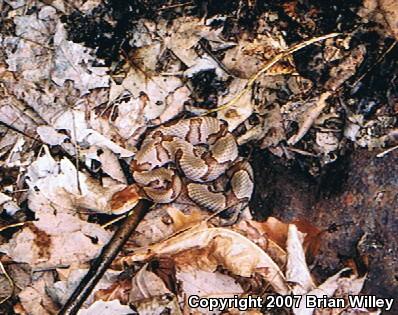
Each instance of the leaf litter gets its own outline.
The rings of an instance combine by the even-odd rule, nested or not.
[[[222,12],[212,17],[206,15],[182,14],[180,6],[160,7],[175,14],[172,19],[166,15],[150,16],[151,3],[140,17],[134,17],[130,26],[135,32],[122,31],[126,37],[118,48],[120,63],[108,55],[98,58],[100,50],[76,41],[70,28],[74,9],[82,5],[78,0],[71,3],[56,1],[50,5],[40,2],[34,8],[26,1],[5,1],[3,17],[13,26],[0,32],[0,91],[1,95],[0,118],[0,167],[8,171],[16,168],[18,175],[14,182],[0,181],[0,210],[5,217],[0,223],[0,231],[12,231],[0,239],[0,262],[7,263],[0,276],[0,285],[11,291],[0,307],[9,299],[16,314],[55,314],[88,269],[88,265],[110,239],[113,230],[100,225],[102,218],[111,219],[116,214],[109,213],[109,202],[113,193],[125,187],[129,180],[125,170],[147,129],[183,116],[208,114],[214,112],[217,117],[226,121],[241,145],[253,143],[279,157],[305,153],[317,157],[324,164],[332,163],[331,154],[339,155],[345,141],[350,140],[358,147],[381,148],[395,144],[396,119],[389,111],[375,119],[370,119],[366,108],[358,104],[346,104],[346,117],[340,115],[337,95],[363,67],[368,52],[363,44],[353,48],[347,43],[355,37],[351,34],[333,34],[311,39],[296,46],[287,44],[286,32],[276,22],[279,13],[260,13],[256,31],[245,31],[239,16],[233,31],[230,16]],[[313,276],[307,261],[315,258],[322,243],[322,231],[304,221],[282,222],[271,216],[266,222],[256,222],[248,215],[231,227],[216,227],[205,212],[190,205],[173,204],[155,207],[143,221],[123,253],[118,257],[79,314],[130,314],[137,310],[139,314],[159,314],[168,309],[174,314],[209,314],[207,309],[189,310],[185,297],[194,294],[205,297],[230,297],[236,295],[305,294],[341,297],[361,292],[366,278],[355,270],[350,273],[345,268],[322,282]],[[310,42],[325,48],[323,59],[332,63],[322,90],[300,73],[292,54],[294,50],[303,49]],[[371,1],[367,1],[357,14],[363,19],[374,19],[381,23],[379,32],[386,28],[391,36],[396,36],[394,4],[384,0],[377,9]],[[108,28],[119,24],[116,7],[109,9],[113,1],[86,1],[81,9],[89,24],[96,13],[102,16]],[[301,305],[292,310],[293,314],[334,314],[335,310],[309,309]],[[365,309],[343,309],[340,314],[377,314]],[[193,3],[180,3],[189,12],[197,6]],[[15,266],[29,265],[32,275]],[[346,123],[335,126],[329,122],[343,119]],[[244,15],[247,7],[236,13]],[[16,214],[25,213],[20,220]]]

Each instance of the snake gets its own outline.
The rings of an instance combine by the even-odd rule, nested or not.
[[[130,168],[135,184],[126,191],[119,193],[114,197],[113,208],[120,208],[121,204],[126,203],[132,194],[137,198],[145,198],[157,203],[164,204],[171,203],[184,196],[198,206],[212,212],[220,212],[227,210],[234,212],[242,210],[249,202],[254,189],[253,171],[249,163],[238,156],[238,146],[235,137],[228,129],[228,124],[224,121],[211,116],[187,118],[164,124],[154,129],[145,137],[139,150],[130,164]]]

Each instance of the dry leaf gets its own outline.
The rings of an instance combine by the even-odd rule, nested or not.
[[[23,311],[30,315],[52,315],[58,313],[58,307],[47,294],[46,290],[48,286],[52,285],[54,281],[54,277],[51,271],[46,271],[35,275],[36,276],[32,283],[21,291],[18,295],[20,301],[22,306],[22,312],[16,314],[24,314]]]
[[[115,282],[110,286],[104,289],[97,290],[94,294],[94,300],[104,300],[102,301],[118,300],[123,304],[128,304],[129,300],[129,291],[130,293],[132,287],[131,280],[127,278],[128,279],[119,280]]]
[[[291,284],[293,294],[304,294],[309,291],[313,289],[315,286],[309,270],[307,266],[306,260],[303,247],[304,234],[298,231],[297,227],[293,224],[289,224],[288,230],[287,247],[288,259],[287,257],[286,276],[287,281]]]
[[[339,287],[339,280],[343,275],[344,272],[348,271],[348,269],[343,269],[335,275],[329,278],[323,283],[316,288],[310,291],[305,295],[304,294],[300,302],[300,306],[297,308],[293,308],[294,315],[312,315],[315,309],[315,308],[306,308],[306,295],[311,296],[316,296],[317,298],[321,298],[325,296],[332,297],[336,291]]]
[[[77,267],[79,262],[75,262],[71,267],[66,270],[58,269],[58,273],[62,279],[58,281],[47,287],[47,291],[56,302],[60,305],[64,305],[75,289],[79,284],[83,278],[86,274],[88,270],[87,268],[81,268]],[[83,305],[83,307],[87,307],[94,302],[96,295],[100,290],[104,290],[110,288],[117,280],[120,273],[119,271],[107,270],[104,275],[100,280]],[[61,274],[67,272],[67,276],[66,278]]]
[[[282,37],[277,34],[268,35],[259,34],[253,39],[249,38],[250,35],[244,34],[236,46],[226,52],[224,59],[222,60],[224,65],[232,72],[236,75],[241,78],[249,79],[254,75],[261,70],[264,64],[278,53],[283,50],[287,49],[287,46]]]
[[[251,97],[251,93],[246,93],[231,106],[225,109],[221,110],[217,112],[217,118],[224,120],[228,122],[228,127],[229,131],[232,131],[238,127],[242,123],[252,114],[254,105]],[[247,80],[241,79],[235,79],[230,85],[228,94],[219,98],[219,104],[226,104],[230,101],[239,93],[244,89],[247,83]]]
[[[246,237],[255,243],[271,256],[271,258],[282,268],[286,265],[287,255],[286,251],[267,235],[267,232],[263,228],[262,223],[252,220],[242,220],[233,226],[233,229]],[[267,222],[274,218],[270,217]]]
[[[15,234],[9,242],[0,246],[0,251],[6,253],[16,261],[29,263],[33,269],[40,267],[53,267],[59,265],[68,265],[75,261],[86,262],[97,256],[103,245],[108,242],[111,233],[96,224],[85,222],[77,216],[74,197],[80,193],[77,185],[76,170],[69,160],[64,159],[59,163],[54,160],[49,152],[48,148],[44,147],[45,154],[38,158],[28,169],[27,174],[29,178],[27,182],[30,188],[28,197],[30,209],[35,213],[36,221],[25,225],[23,229]],[[82,177],[82,191],[89,191]]]
[[[160,314],[169,313],[175,315],[181,315],[183,314],[180,309],[177,298],[173,295],[167,294],[162,296],[158,296],[142,300],[138,303],[134,304],[139,315],[147,315]]]
[[[65,135],[58,132],[53,128],[49,126],[40,126],[38,127],[37,128],[37,132],[44,144],[45,143],[46,143],[50,145],[60,145],[69,137]]]
[[[81,143],[86,141],[89,145],[96,146],[100,148],[108,149],[115,153],[120,155],[120,157],[130,157],[134,155],[134,151],[129,150],[124,148],[118,144],[111,140],[106,137],[99,132],[91,128],[85,117],[85,112],[80,110],[68,110],[63,113],[53,120],[52,125],[55,129],[61,129],[68,130],[71,138],[72,143]]]
[[[274,217],[270,217],[264,222],[249,221],[251,225],[259,231],[259,233],[264,234],[270,239],[283,249],[286,249],[286,243],[288,235],[289,225],[290,224],[282,222]],[[321,241],[322,231],[307,221],[302,219],[298,219],[290,223],[296,225],[298,229],[301,233],[305,233],[304,244],[303,244],[306,254],[310,258],[316,255],[319,249],[320,243]]]
[[[16,27],[16,35],[20,37],[16,51],[9,54],[7,61],[10,71],[21,71],[24,78],[28,80],[39,81],[51,77],[56,84],[63,86],[66,80],[72,80],[76,88],[80,90],[81,94],[86,94],[91,89],[109,86],[109,77],[106,73],[107,68],[102,67],[92,67],[91,64],[94,59],[90,54],[89,49],[79,44],[74,43],[66,39],[66,33],[56,14],[56,10],[50,6],[43,6],[38,15],[28,15],[19,17],[15,17]],[[47,46],[51,40],[55,48],[55,53]]]
[[[128,306],[126,305],[122,305],[118,300],[106,301],[101,301],[101,300],[93,303],[89,308],[80,310],[77,314],[80,315],[98,315],[102,314],[111,315],[130,315],[135,312]]]
[[[398,5],[396,1],[392,0],[363,0],[363,5],[357,14],[366,20],[364,21],[373,20],[379,23],[384,27],[383,31],[389,33],[391,36],[395,36],[395,39],[398,39]]]
[[[154,256],[171,255],[175,255],[183,251],[196,248],[204,248],[208,247],[212,248],[211,256],[201,263],[207,264],[207,270],[215,270],[219,264],[234,274],[244,277],[249,277],[257,273],[266,279],[277,292],[284,294],[289,290],[283,275],[280,269],[272,259],[260,248],[248,239],[238,233],[222,228],[209,228],[200,226],[183,232],[171,238],[148,247],[148,249],[137,250],[130,256],[121,260],[125,262],[132,262],[145,260]]]
[[[7,202],[12,200],[13,199],[9,196],[1,192],[0,193],[0,206]]]
[[[152,272],[147,270],[147,263],[140,270],[132,279],[132,288],[129,297],[129,301],[133,304],[142,300],[154,297],[163,295],[171,292],[167,288],[161,278],[156,275],[156,274]]]
[[[178,268],[176,277],[181,283],[183,293],[188,296],[195,295],[208,298],[211,297],[232,297],[244,293],[242,287],[237,283],[235,279],[230,276],[223,274],[219,272],[209,271],[193,268],[188,266]]]
[[[186,266],[177,271],[177,278],[181,285],[181,297],[180,299],[183,303],[183,297],[187,297],[195,295],[205,298],[232,298],[237,295],[244,293],[244,291],[234,278],[216,271],[206,271],[188,266]],[[198,307],[200,308],[190,309],[190,312],[204,314],[220,314],[221,310],[214,309],[211,311],[208,309]],[[185,305],[187,309],[190,306]]]

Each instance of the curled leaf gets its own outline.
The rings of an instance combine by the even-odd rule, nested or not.
[[[244,277],[249,277],[257,273],[264,277],[279,294],[286,294],[289,290],[286,281],[278,265],[272,260],[268,254],[250,240],[238,233],[224,228],[210,228],[199,226],[183,232],[175,236],[156,244],[143,249],[138,250],[132,255],[121,260],[128,263],[146,260],[155,256],[168,255],[174,255],[187,250],[198,248],[205,248],[210,246],[214,249],[212,254],[213,264],[208,264],[209,268],[215,269],[219,265],[236,275]]]

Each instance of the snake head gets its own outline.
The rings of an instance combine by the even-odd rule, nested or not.
[[[139,187],[134,184],[126,187],[122,190],[117,192],[112,196],[109,204],[112,214],[121,214],[126,212],[132,209],[138,202],[141,199]]]

